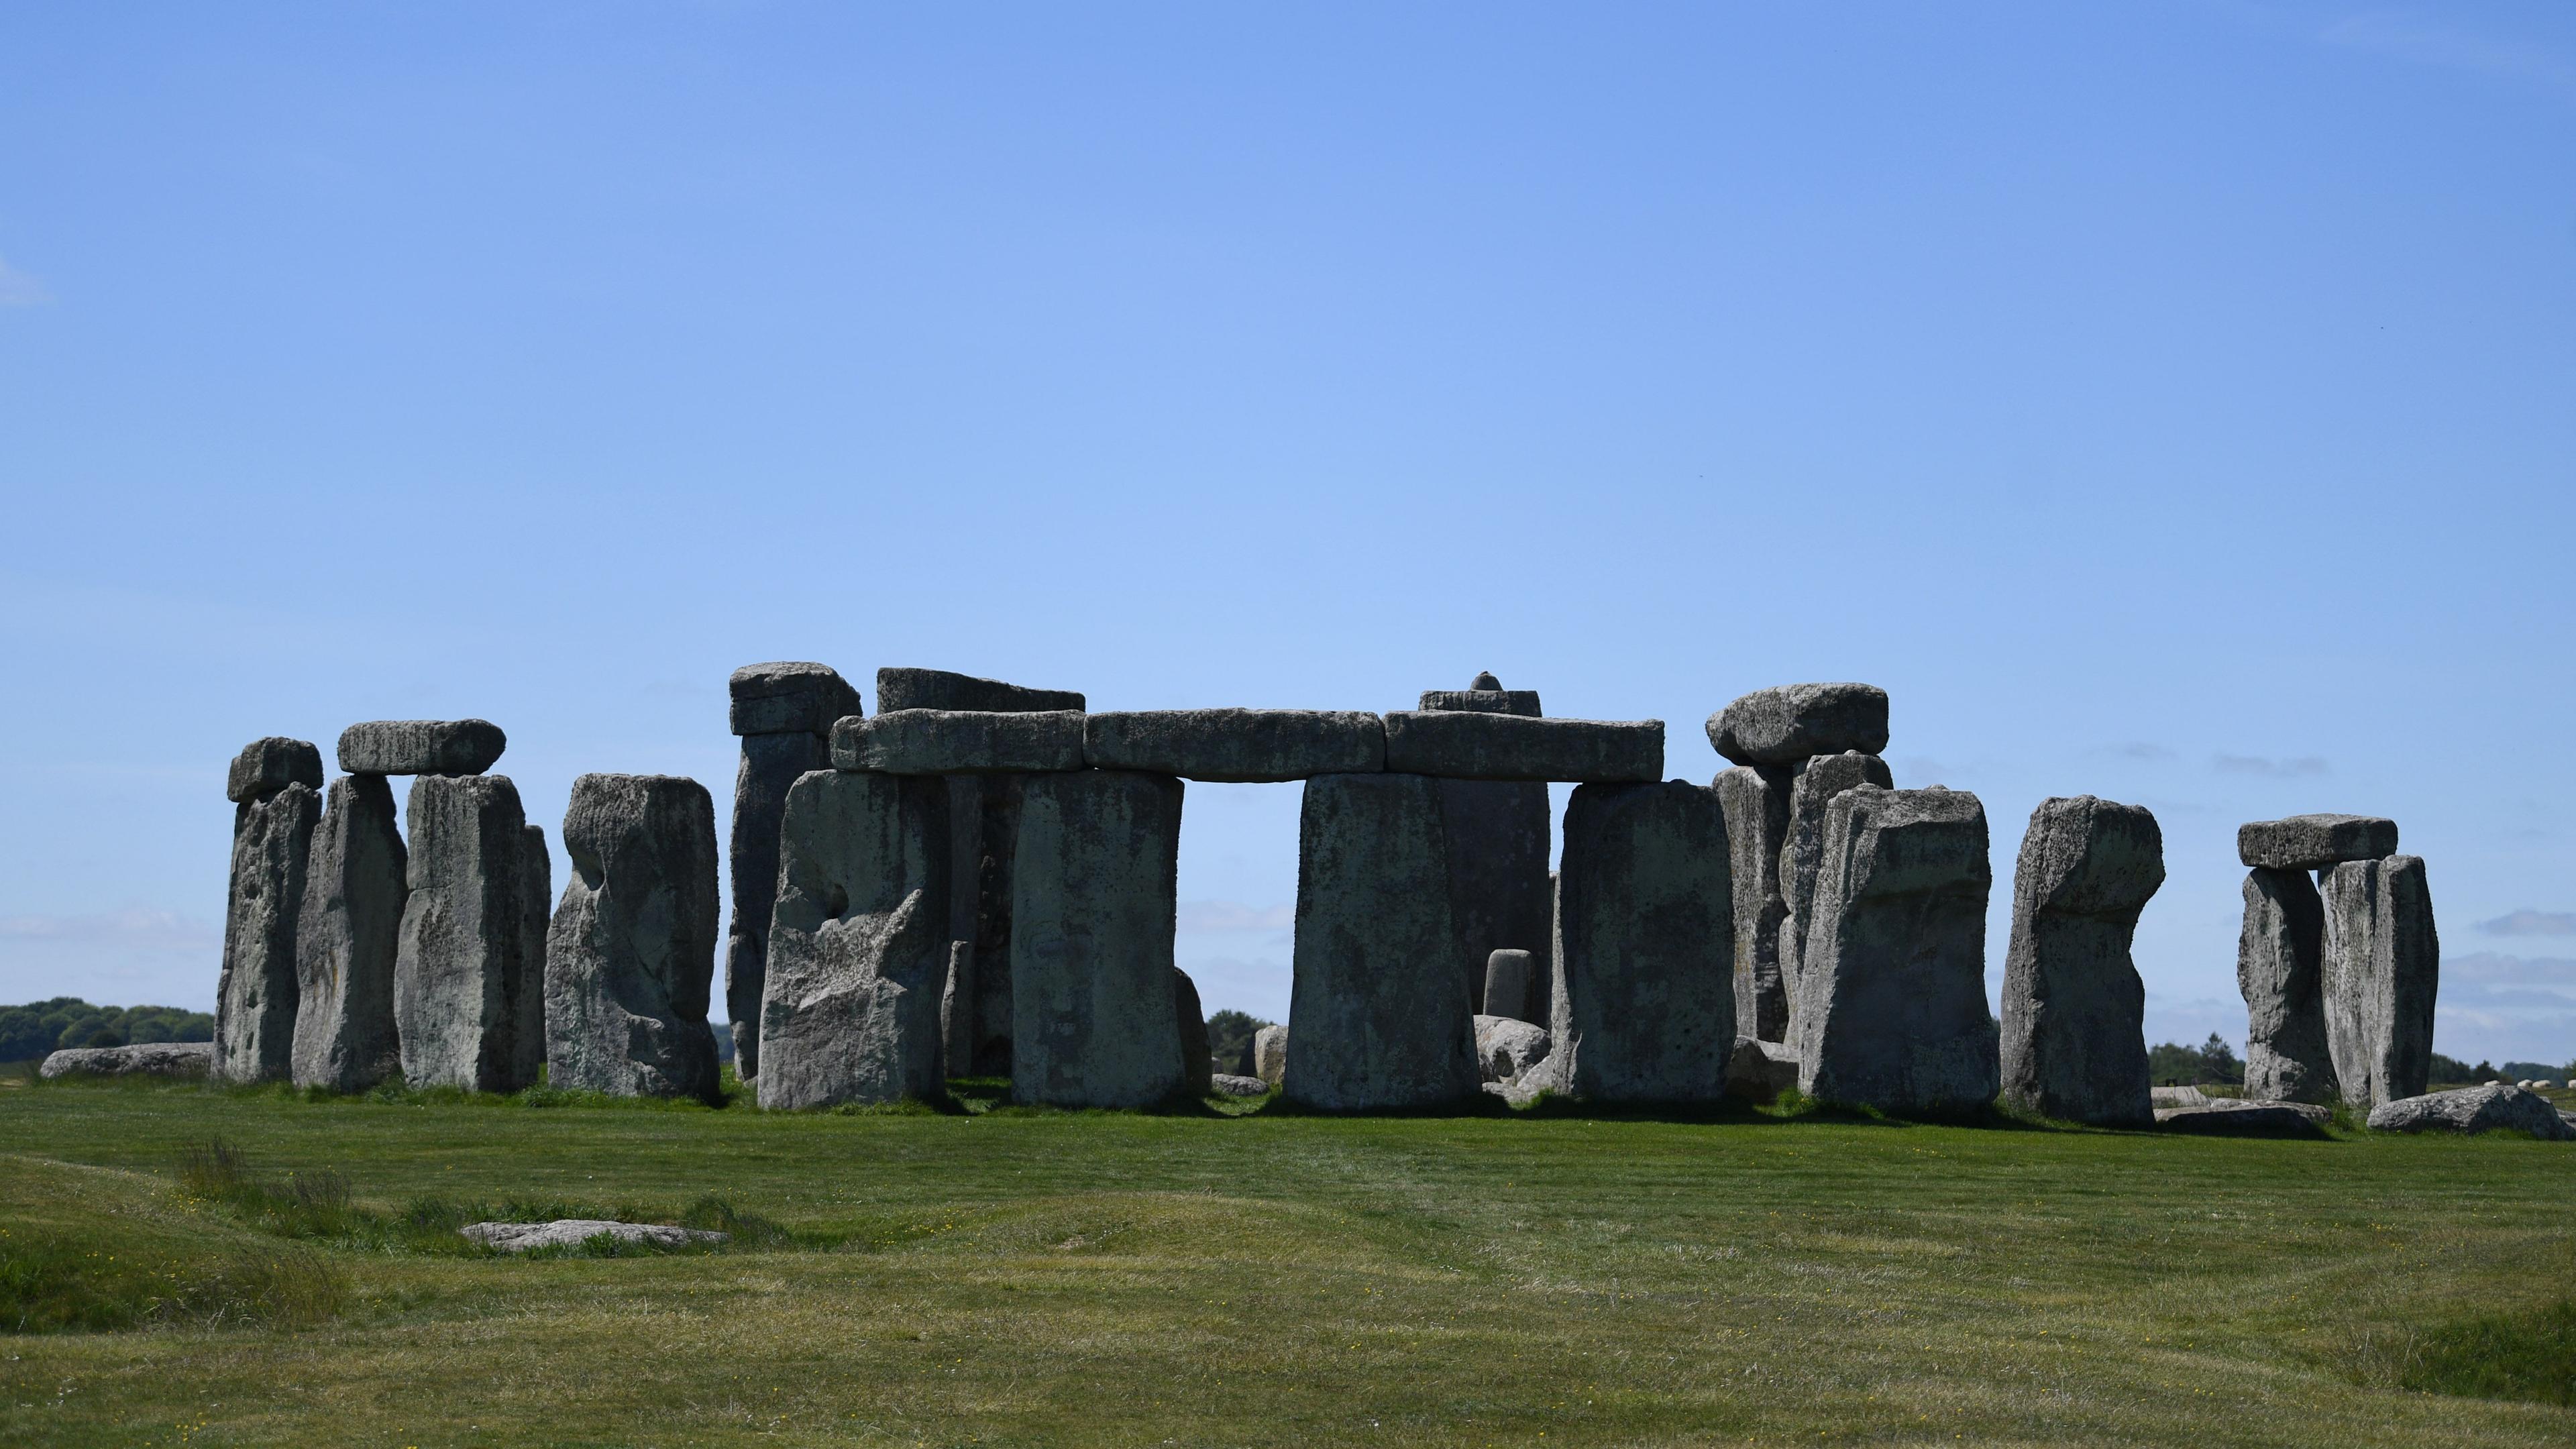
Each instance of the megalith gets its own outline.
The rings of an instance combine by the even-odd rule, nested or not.
[[[551,909],[551,861],[542,827],[530,823],[522,827],[519,869],[520,940],[522,944],[517,974],[509,990],[513,1008],[513,1078],[525,1084],[535,1084],[546,1067],[545,992]]]
[[[2384,859],[2340,862],[2321,874],[2324,926],[2321,981],[2327,1041],[2341,1095],[2355,1108],[2374,1107],[2427,1092],[2439,966],[2439,946],[2422,858],[2395,854]]]
[[[789,790],[782,819],[780,887],[769,936],[760,1025],[759,1103],[767,1109],[934,1098],[942,1091],[939,1007],[946,972],[949,872],[947,792],[941,779],[820,770],[803,775]]]
[[[1291,1017],[1298,1047],[1285,1063],[1284,1094],[1305,1106],[1336,1111],[1398,1110],[1446,1106],[1476,1099],[1481,1089],[1469,995],[1460,988],[1454,957],[1458,935],[1452,911],[1438,781],[1418,774],[1322,774],[1307,781],[1301,809],[1299,883],[1295,917]]]
[[[951,939],[948,946],[948,966],[940,1004],[940,1019],[944,1077],[961,1077],[973,1075],[975,992],[975,948],[971,939]]]
[[[1202,1001],[1189,975],[1175,967],[1173,977],[1176,1023],[1181,1041],[1184,1088],[1193,1095],[1206,1096],[1214,1090],[1215,1065],[1210,1035]]]
[[[451,1086],[476,1091],[509,1092],[532,1084],[531,1056],[541,1061],[542,1047],[524,1042],[534,1015],[527,997],[542,988],[525,970],[532,951],[527,898],[528,850],[523,808],[512,780],[499,775],[420,775],[412,782],[406,814],[409,831],[406,898],[395,964],[395,1011],[404,1079],[413,1087]]]
[[[1736,766],[1722,772],[1712,781],[1728,832],[1734,930],[1734,990],[1738,1034],[1772,1042],[1785,1041],[1789,1015],[1787,985],[1781,962],[1782,926],[1789,912],[1780,877],[1782,849],[1786,841],[1795,772],[1786,766]]]
[[[1536,954],[1528,950],[1500,949],[1488,953],[1480,1009],[1481,1014],[1538,1024],[1546,1014],[1546,1002],[1535,989],[1541,979]]]
[[[2237,835],[2241,863],[2253,868],[2323,870],[2346,861],[2381,860],[2397,853],[2398,826],[2388,818],[2338,814],[2311,814],[2242,824]]]
[[[1837,794],[1828,807],[1815,906],[1792,1024],[1803,1093],[1823,1100],[1900,1111],[1953,1111],[1984,1106],[2000,1087],[1998,1030],[1983,990],[1985,912],[1991,880],[1986,816],[1976,795],[1937,788],[1897,791],[1866,784]]]
[[[1767,688],[1741,696],[1707,721],[1706,732],[1716,752],[1736,765],[1794,766],[1815,756],[1854,752],[1873,755],[1883,751],[1889,737],[1889,699],[1883,689],[1860,683],[1808,683]]]
[[[716,1099],[719,1062],[708,1018],[719,922],[713,801],[705,787],[686,777],[596,773],[579,776],[573,784],[561,835],[572,867],[545,939],[543,1010],[549,1085],[619,1096]]]
[[[1840,793],[1866,784],[1888,789],[1893,780],[1884,761],[1874,754],[1851,752],[1814,756],[1793,768],[1778,873],[1783,900],[1777,957],[1783,980],[1783,996],[1792,1021],[1796,1017],[1808,937],[1815,912],[1818,875],[1825,856],[1828,806]]]
[[[310,743],[272,736],[249,744],[228,767],[227,794],[236,806],[222,961],[218,985],[213,1076],[218,1080],[246,1083],[288,1078],[292,1073],[295,1024],[299,1007],[298,934],[308,882],[312,837],[321,812],[321,767],[318,749]]]
[[[2147,809],[2084,796],[2047,799],[2034,811],[2019,854],[2003,996],[2000,1056],[2003,1095],[2009,1102],[2044,1116],[2106,1126],[2152,1127],[2154,1121],[2143,1022],[2144,990],[2130,951],[2140,912],[2165,879],[2160,827]]]
[[[1443,779],[1439,789],[1448,845],[1453,918],[1460,932],[1459,953],[1473,1001],[1481,999],[1492,952],[1505,949],[1528,953],[1544,972],[1551,947],[1547,877],[1551,859],[1552,815],[1546,782]],[[1536,690],[1504,690],[1491,674],[1479,674],[1476,689],[1423,692],[1421,711],[1463,711],[1539,717],[1543,714]],[[1523,1018],[1526,1004],[1502,1014]]]
[[[1010,969],[1014,1015],[1010,1077],[1014,1102],[1075,1107],[1139,1107],[1169,1098],[1189,1081],[1175,998],[1176,869],[1184,785],[1175,777],[1140,772],[1087,770],[1028,775],[1024,780],[1013,879]]]
[[[478,719],[447,721],[371,721],[348,726],[336,744],[340,768],[348,774],[413,775],[472,775],[487,772],[505,751],[506,735],[496,724]]]
[[[1729,839],[1717,792],[1681,780],[1653,784],[1577,785],[1567,806],[1561,867],[1559,960],[1549,1033],[1556,1088],[1598,1103],[1706,1103],[1722,1099],[1727,1063],[1736,1038],[1733,903]]]
[[[2249,1033],[2244,1090],[2248,1100],[2330,1104],[2338,1095],[2334,1060],[2327,1041],[2322,980],[2324,905],[2307,869],[2257,867],[2249,871],[2243,887],[2244,911],[2237,968],[2240,990],[2247,1007]]]
[[[297,1085],[357,1093],[400,1071],[394,1002],[396,960],[407,893],[407,856],[389,783],[383,775],[355,773],[333,782],[314,837],[296,947],[299,999],[293,1036],[292,1079]]]
[[[748,1083],[758,1073],[760,1018],[768,934],[778,886],[780,829],[787,791],[805,773],[830,768],[828,735],[836,719],[861,712],[859,693],[829,666],[813,662],[787,661],[750,665],[734,671],[729,680],[729,726],[742,739],[728,846],[731,910],[725,945],[725,1007],[733,1028],[737,1075]]]
[[[1284,1080],[1288,1041],[1288,1027],[1282,1023],[1260,1027],[1255,1033],[1253,1047],[1253,1074],[1274,1088],[1280,1086]]]

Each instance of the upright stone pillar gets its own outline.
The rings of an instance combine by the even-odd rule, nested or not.
[[[237,805],[218,999],[212,1074],[217,1080],[245,1083],[288,1078],[292,1073],[294,1036],[299,1004],[298,933],[307,887],[311,839],[320,814],[322,774],[318,748],[308,742],[270,736],[245,747],[228,768],[227,797]]]
[[[2322,875],[2325,930],[2322,979],[2327,1039],[2342,1096],[2357,1109],[2424,1094],[2428,1085],[2439,963],[2439,945],[2421,857],[2394,854],[2384,859],[2340,862]]]
[[[976,992],[974,947],[971,940],[950,939],[948,950],[948,968],[940,1006],[943,1075],[954,1078],[973,1075],[974,1021]],[[966,894],[962,888],[951,890],[952,898]]]
[[[542,1062],[542,1048],[525,1041],[542,1008],[527,999],[542,987],[526,970],[533,944],[527,900],[528,849],[523,808],[513,782],[503,775],[423,775],[413,781],[406,813],[411,835],[407,866],[408,889],[395,962],[395,1010],[404,1076],[413,1087],[451,1086],[475,1091],[510,1092],[534,1083],[531,1059]]]
[[[1817,914],[1818,877],[1826,857],[1828,808],[1840,794],[1863,785],[1892,788],[1892,778],[1884,761],[1874,754],[1848,752],[1812,757],[1794,768],[1779,869],[1783,900],[1778,957],[1783,975],[1784,995],[1793,1022],[1798,1014],[1797,995],[1802,988],[1808,938]],[[1794,1034],[1787,1044],[1798,1045]]]
[[[2005,1099],[2044,1116],[2107,1126],[2149,1127],[2154,1121],[2143,1027],[2143,987],[2130,953],[2139,913],[2164,880],[2160,828],[2147,809],[2084,797],[2047,799],[2034,812],[2019,855],[2003,1001],[2000,1062]]]
[[[407,856],[388,779],[377,774],[352,774],[333,782],[315,839],[296,948],[299,997],[294,1036],[292,1077],[296,1085],[356,1093],[372,1087],[400,1070],[394,1003],[395,970],[406,891]]]
[[[1655,784],[1577,786],[1567,807],[1561,879],[1561,969],[1550,1029],[1554,1085],[1594,1102],[1703,1104],[1720,1100],[1736,1030],[1733,889],[1727,824],[1716,791],[1674,781]]]
[[[2334,1062],[2328,1045],[2322,985],[2324,906],[2308,870],[2255,867],[2243,885],[2244,912],[2237,970],[2248,1019],[2245,1095],[2250,1100],[2329,1104],[2339,1096]]]
[[[1736,1023],[1739,1034],[1773,1042],[1786,1040],[1789,1016],[1788,989],[1781,962],[1782,926],[1789,914],[1780,874],[1782,849],[1786,842],[1795,771],[1789,767],[1739,765],[1721,772],[1713,782],[1728,831],[1733,900]]]
[[[719,912],[712,797],[696,780],[669,776],[584,774],[574,782],[562,832],[573,869],[548,933],[543,998],[550,1085],[615,1095],[716,1099],[719,1066],[708,1018]]]
[[[1448,845],[1453,918],[1460,935],[1458,954],[1471,1007],[1481,998],[1486,966],[1493,950],[1527,950],[1543,974],[1551,953],[1548,885],[1551,833],[1548,787],[1544,782],[1442,779],[1439,787]],[[1418,706],[1425,711],[1463,711],[1542,718],[1539,694],[1532,690],[1505,690],[1491,673],[1479,673],[1466,691],[1424,691]]]
[[[1012,1096],[1019,1103],[1085,1107],[1139,1107],[1170,1098],[1188,1081],[1177,1017],[1173,948],[1182,782],[1173,777],[1135,772],[1089,770],[1027,775],[1018,829],[1012,910]]]
[[[804,773],[830,768],[828,735],[837,718],[862,712],[858,692],[828,666],[808,661],[747,665],[729,677],[729,727],[742,741],[728,847],[732,910],[725,945],[727,1014],[732,1024],[737,1075],[747,1082],[756,1077],[768,931],[778,889],[781,823],[787,791]]]
[[[1385,773],[1317,775],[1304,786],[1294,944],[1291,1026],[1297,1043],[1285,1066],[1284,1095],[1306,1106],[1337,1111],[1399,1110],[1452,1105],[1477,1098],[1482,1080],[1475,1054],[1471,1002],[1458,985],[1454,955],[1457,942],[1438,780],[1423,775]]]
[[[757,1084],[760,1106],[768,1109],[934,1098],[942,1091],[939,1006],[946,976],[949,850],[946,785],[940,778],[825,770],[805,774],[790,788],[782,817],[780,889],[770,931],[760,1023],[762,1062]]]
[[[1192,1095],[1204,1097],[1212,1092],[1215,1069],[1210,1035],[1202,1001],[1191,978],[1176,967],[1173,974],[1176,1024],[1181,1040],[1184,1091]]]
[[[1793,1021],[1802,1092],[1824,1100],[1901,1111],[1956,1111],[1991,1102],[2000,1086],[1998,1032],[1983,990],[1985,912],[1991,879],[1986,818],[1977,796],[1941,789],[1895,791],[1864,785],[1835,795],[1830,805],[1815,906]]]

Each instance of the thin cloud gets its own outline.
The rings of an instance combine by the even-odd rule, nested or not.
[[[2329,26],[2320,36],[2326,43],[2428,66],[2536,81],[2563,90],[2576,90],[2576,67],[2545,50],[2495,39],[2447,25],[2439,25],[2383,12],[2350,17]]]
[[[2526,909],[2478,923],[2477,930],[2487,934],[2511,936],[2557,936],[2576,935],[2576,912],[2548,912]]]
[[[2313,756],[2285,759],[2220,753],[2212,757],[2212,766],[2218,773],[2250,775],[2274,778],[2296,778],[2331,774],[2331,767],[2325,759]]]
[[[25,915],[0,917],[0,941],[21,947],[41,945],[88,945],[157,948],[221,947],[221,929],[173,910],[139,909],[84,915]]]
[[[39,305],[53,300],[51,293],[34,277],[9,265],[5,259],[0,259],[0,307]]]

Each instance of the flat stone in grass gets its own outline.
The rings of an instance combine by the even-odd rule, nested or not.
[[[844,718],[832,730],[832,763],[837,769],[909,775],[945,775],[1080,770],[1084,765],[1084,714],[1071,711],[1027,712],[979,712],[915,709]]]
[[[1734,920],[1734,986],[1738,1033],[1774,1043],[1786,1039],[1789,1016],[1787,981],[1781,964],[1781,928],[1789,912],[1780,877],[1782,848],[1786,841],[1794,771],[1779,766],[1736,766],[1720,773],[1713,781],[1728,832]]]
[[[1662,721],[1594,721],[1461,711],[1394,712],[1385,717],[1385,768],[1390,772],[1485,781],[1644,783],[1661,778],[1664,737]]]
[[[291,784],[301,784],[319,792],[325,784],[318,748],[310,742],[283,737],[266,737],[249,743],[232,761],[227,774],[227,799],[236,804],[267,798]]]
[[[213,1042],[192,1043],[147,1043],[122,1046],[61,1049],[47,1055],[38,1072],[45,1080],[77,1075],[119,1076],[140,1075],[200,1080],[209,1074],[215,1051]]]
[[[1092,713],[1085,718],[1084,761],[1093,769],[1137,771],[1211,782],[1285,782],[1338,773],[1376,773],[1384,768],[1385,732],[1381,717],[1366,712],[1220,708]]]
[[[499,726],[477,718],[453,721],[374,721],[350,725],[338,740],[337,755],[341,770],[351,774],[464,776],[487,772],[504,752],[507,739]]]
[[[746,737],[770,734],[827,735],[836,719],[862,713],[860,693],[830,666],[810,661],[785,661],[749,665],[734,671],[728,680],[730,733]]]
[[[585,774],[574,780],[562,834],[573,868],[548,930],[544,974],[544,1020],[550,1085],[611,1095],[714,1099],[718,1061],[708,1019],[719,913],[712,796],[694,779],[662,775]]]
[[[2323,873],[2325,927],[2321,977],[2327,1042],[2343,1099],[2358,1108],[2421,1095],[2428,1087],[2440,953],[2422,859],[2414,856],[2391,856],[2384,860],[2346,861]]]
[[[1163,1101],[1192,1082],[1178,1020],[1172,952],[1176,917],[1176,870],[1184,786],[1172,776],[1123,771],[1077,771],[1029,776],[1024,782],[1013,878],[1012,925],[1012,1097],[1017,1103],[1130,1109]],[[1195,1055],[1203,1075],[1208,1060],[1203,1037]]]
[[[884,667],[876,672],[879,713],[919,709],[1000,712],[1083,711],[1087,704],[1082,692],[1028,687],[941,670],[909,667]]]
[[[1558,963],[1549,1030],[1563,1090],[1600,1103],[1703,1103],[1722,1099],[1726,1066],[1736,1037],[1731,874],[1723,815],[1714,790],[1674,780],[1655,784],[1577,786],[1566,809],[1559,887]]]
[[[2249,822],[2239,827],[2238,846],[2241,862],[2249,867],[2286,870],[2326,869],[2342,862],[2381,859],[2396,853],[2399,829],[2392,819],[2340,814],[2310,814],[2269,821]]]
[[[2292,1102],[2261,1102],[2219,1098],[2207,1099],[2198,1105],[2157,1109],[2153,1114],[2156,1125],[2165,1131],[2197,1135],[2315,1135],[2330,1118],[2329,1109],[2312,1104]]]
[[[299,1006],[298,933],[308,884],[311,841],[321,810],[321,792],[302,782],[290,782],[269,793],[237,803],[214,1038],[214,1074],[221,1080],[244,1083],[287,1079],[292,1071],[294,1029]]]
[[[2249,872],[2242,889],[2244,907],[2237,972],[2249,1024],[2245,1093],[2252,1100],[2326,1103],[2338,1095],[2335,1067],[2327,1038],[2322,982],[2324,906],[2309,873],[2302,869],[2257,867]]]
[[[1215,1094],[1233,1097],[1252,1097],[1264,1095],[1271,1090],[1272,1084],[1259,1077],[1225,1073],[1212,1073],[1209,1090]]]
[[[310,852],[306,891],[296,941],[299,1000],[294,1026],[291,1076],[296,1085],[347,1092],[366,1091],[400,1067],[393,987],[406,894],[407,854],[387,778],[376,775],[348,775],[332,784]]]
[[[1874,755],[1883,751],[1888,739],[1888,697],[1883,689],[1859,683],[1812,683],[1773,687],[1744,695],[1710,718],[1705,729],[1718,754],[1739,765],[1793,766],[1813,756],[1853,752]]]
[[[718,1231],[604,1220],[563,1219],[540,1223],[479,1222],[460,1229],[460,1236],[505,1252],[525,1252],[542,1248],[575,1248],[603,1235],[624,1242],[667,1248],[720,1244],[729,1241],[731,1235]]]
[[[2142,1032],[2144,991],[2130,951],[2139,914],[2165,879],[2160,828],[2149,810],[2081,795],[2047,799],[2033,813],[2020,850],[2003,995],[2001,1058],[2003,1093],[2015,1106],[2053,1118],[2110,1126],[2145,1126],[2153,1119],[2148,1063]]]
[[[2570,1127],[2552,1103],[2534,1092],[2517,1086],[2493,1084],[2399,1098],[2372,1108],[2366,1123],[2373,1131],[2475,1133],[2497,1130],[2521,1131],[2551,1141],[2576,1140],[2576,1127]]]
[[[534,1063],[542,1061],[541,1031],[534,1044],[522,1040],[542,1013],[542,976],[530,976],[529,852],[522,806],[513,782],[503,775],[428,775],[415,779],[408,801],[407,893],[395,964],[395,1012],[404,1077],[414,1087],[451,1086],[475,1091],[510,1092],[534,1083]]]

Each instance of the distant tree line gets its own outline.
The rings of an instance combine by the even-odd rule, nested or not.
[[[212,1014],[166,1006],[140,1005],[132,1007],[98,1006],[74,997],[59,998],[0,1009],[0,1063],[40,1058],[57,1049],[156,1042],[199,1042],[212,1040],[214,1021]]]
[[[1259,1030],[1274,1024],[1237,1010],[1228,1009],[1218,1011],[1207,1018],[1211,1056],[1226,1064],[1230,1072],[1242,1075],[1254,1075],[1252,1056],[1253,1039]]]
[[[2158,1086],[2240,1085],[2244,1082],[2244,1065],[2235,1055],[2230,1044],[2217,1033],[2213,1033],[2198,1048],[2172,1043],[2160,1044],[2149,1049],[2150,1082]]]

